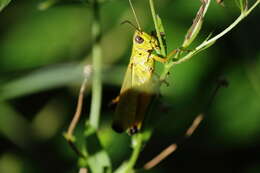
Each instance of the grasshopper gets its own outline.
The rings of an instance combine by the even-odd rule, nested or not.
[[[132,5],[131,0],[129,0],[130,5],[133,11],[137,24],[138,24],[138,28],[128,21],[126,22],[130,24],[136,28],[133,38],[133,43],[132,52],[129,64],[127,68],[121,90],[119,96],[112,101],[117,104],[117,105],[113,122],[112,127],[115,131],[120,133],[126,131],[130,136],[140,131],[145,117],[145,115],[155,93],[155,80],[154,82],[155,60],[163,63],[167,60],[158,56],[153,52],[159,52],[160,48],[157,39],[153,36],[141,30],[141,28],[134,10]]]

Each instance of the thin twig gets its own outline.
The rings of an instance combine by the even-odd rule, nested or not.
[[[76,154],[82,157],[84,157],[84,156],[78,149],[75,145],[74,142],[74,137],[73,133],[76,126],[77,125],[81,115],[83,104],[84,95],[87,82],[89,80],[91,73],[91,67],[88,65],[87,64],[84,68],[83,75],[84,73],[84,78],[82,83],[81,86],[77,103],[76,111],[70,124],[67,131],[64,136],[73,150],[74,150]]]
[[[71,148],[78,156],[82,158],[86,158],[86,156],[83,152],[82,153],[72,140],[67,140],[68,143]]]
[[[151,160],[144,165],[144,169],[148,170],[154,167],[160,163],[163,160],[177,150],[178,146],[178,144],[177,143],[173,143],[166,148],[159,154]],[[197,128],[203,119],[203,114],[199,114],[193,121],[192,125],[191,125],[185,133],[185,136],[183,137],[187,138],[191,136]]]
[[[260,0],[257,0],[252,6],[250,9],[240,14],[240,16],[228,27],[220,33],[212,38],[204,42],[195,48],[196,49],[192,51],[178,61],[174,62],[172,62],[172,65],[177,64],[179,64],[188,60],[193,56],[202,50],[204,50],[204,49],[209,47],[206,47],[214,43],[220,38],[226,34],[230,31],[241,22],[244,18],[248,16],[253,9],[260,3]]]
[[[154,167],[167,157],[176,151],[178,147],[178,145],[182,144],[184,140],[190,137],[198,127],[204,118],[204,113],[200,113],[200,114],[196,116],[191,125],[187,130],[185,133],[184,137],[178,142],[174,143],[170,145],[166,148],[159,154],[156,156],[151,160],[144,165],[144,169],[148,170]],[[213,95],[211,96],[209,101],[204,112],[207,112],[208,109],[211,105],[217,93],[217,92],[220,88],[221,87],[226,87],[228,84],[226,80],[219,80],[217,85],[213,92]]]
[[[167,157],[175,151],[176,151],[178,147],[177,144],[174,144],[176,143],[170,145],[166,148],[159,154],[150,161],[144,165],[144,169],[148,170],[152,168],[158,164]]]
[[[91,71],[91,70],[90,66],[86,65],[84,68],[84,79],[81,85],[81,86],[77,103],[77,106],[76,111],[70,124],[66,134],[67,134],[68,139],[71,140],[72,140],[73,136],[73,133],[76,126],[80,118],[80,117],[82,110],[83,105],[83,101],[86,85],[90,75]]]
[[[79,173],[88,173],[88,172],[87,168],[80,168]]]
[[[189,60],[195,55],[201,51],[206,49],[210,47],[212,45],[219,39],[225,35],[229,32],[236,26],[246,17],[251,13],[253,9],[257,7],[257,6],[260,2],[260,0],[257,0],[251,7],[251,8],[246,11],[242,11],[240,15],[233,23],[220,33],[212,38],[203,42],[192,51],[191,51],[186,55],[178,60],[179,61],[174,61],[167,64],[165,64],[164,70],[161,76],[161,79],[164,80],[172,67],[175,65],[185,62]]]
[[[185,134],[186,137],[190,137],[192,135],[199,125],[204,118],[204,116],[201,112],[201,114],[197,115],[195,119],[194,119],[192,124],[188,129]]]

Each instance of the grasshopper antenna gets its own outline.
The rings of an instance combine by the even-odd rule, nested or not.
[[[129,3],[134,15],[138,28],[139,31],[141,31],[141,29],[139,21],[136,14],[131,0],[129,0]]]
[[[142,31],[137,27],[130,21],[128,20],[124,20],[126,21],[121,22],[121,26],[122,24],[126,24],[126,23],[131,25],[133,27],[140,32]]]

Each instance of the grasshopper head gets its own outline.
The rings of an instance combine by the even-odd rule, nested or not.
[[[148,50],[146,51],[155,50],[159,49],[159,47],[157,39],[153,36],[146,33],[142,31],[136,30],[133,38],[133,42],[134,48]]]

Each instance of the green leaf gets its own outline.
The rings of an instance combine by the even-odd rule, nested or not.
[[[230,69],[230,71],[226,72],[229,80],[230,86],[226,89],[220,91],[213,106],[214,113],[218,116],[212,116],[212,121],[214,125],[211,133],[215,135],[211,138],[220,139],[233,146],[250,144],[251,143],[258,140],[257,136],[260,132],[260,126],[259,128],[260,118],[260,111],[259,106],[260,100],[258,87],[254,87],[256,83],[259,87],[259,78],[260,74],[255,71],[260,68],[260,63],[258,64],[251,64],[245,68],[239,64],[236,68]],[[255,76],[252,79],[251,75]]]
[[[156,15],[158,27],[160,33],[162,37],[163,44],[167,50],[166,43],[166,36],[163,24],[160,17],[158,16],[160,15]]]
[[[22,22],[14,22],[13,25],[10,25],[3,36],[0,41],[0,55],[1,59],[0,64],[1,71],[8,72],[13,71],[33,69],[58,62],[69,61],[82,58],[83,52],[86,56],[88,52],[86,47],[90,44],[89,27],[90,20],[88,20],[89,12],[83,7],[74,5],[76,6],[56,6],[45,12],[31,9],[30,8],[26,9],[28,14],[24,16]]]
[[[242,12],[246,11],[248,8],[248,0],[237,0],[235,1],[237,5],[241,11]]]
[[[93,173],[107,173],[111,172],[111,165],[110,158],[107,153],[103,148],[103,147],[100,142],[99,138],[96,132],[97,132],[88,122],[85,133],[86,139],[86,146],[88,154],[88,165]],[[80,165],[83,166],[85,165]]]
[[[0,12],[12,1],[10,0],[0,0]]]
[[[82,66],[81,66],[74,64],[66,64],[64,65],[56,66],[45,68],[32,72],[32,73],[18,79],[16,79],[5,84],[0,88],[0,99],[3,100],[9,99],[26,95],[41,91],[66,85],[73,82],[80,81],[81,81],[83,77],[82,73],[83,69]]]
[[[15,144],[21,147],[24,147],[28,145],[31,141],[30,137],[31,137],[30,129],[29,127],[30,125],[28,121],[20,114],[13,109],[12,106],[5,102],[0,102],[0,108],[1,112],[0,117],[0,133],[6,137]]]
[[[208,7],[210,3],[210,0],[203,0],[202,3],[202,4],[198,12],[197,13],[192,25],[188,31],[185,37],[185,39],[182,45],[182,47],[186,48],[187,47],[190,45],[197,36],[202,26],[204,17],[207,11]]]

